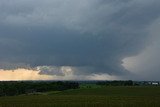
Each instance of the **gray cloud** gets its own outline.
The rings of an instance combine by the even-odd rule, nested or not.
[[[39,66],[38,65],[37,70],[42,71],[38,73],[44,75],[44,74],[48,75],[52,75],[61,76],[72,75],[73,73],[73,71],[71,67],[63,66],[59,67],[55,66]]]
[[[151,25],[149,31],[150,29],[150,36],[151,34],[153,38],[151,39],[152,41],[149,46],[144,49],[141,53],[135,56],[126,58],[124,60],[124,65],[126,68],[127,69],[135,75],[135,76],[129,77],[133,79],[146,80],[159,80],[160,70],[159,72],[160,68],[160,57],[159,59],[160,51],[160,46],[159,48],[160,40],[159,34],[160,24],[160,18],[156,20],[155,20],[153,24]]]
[[[122,59],[129,56],[136,55],[142,51],[145,47],[149,45],[151,36],[149,33],[148,29],[155,20],[160,17],[159,9],[160,1],[154,0],[93,0],[52,0],[54,1],[48,0],[27,0],[13,0],[0,0],[0,51],[1,49],[0,58],[1,60],[0,67],[4,69],[4,62],[16,64],[22,63],[28,65],[28,63],[31,67],[44,66],[55,66],[59,67],[64,66],[69,66],[74,68],[76,74],[96,74],[107,73],[111,75],[118,75],[123,74],[128,72],[122,65]]]

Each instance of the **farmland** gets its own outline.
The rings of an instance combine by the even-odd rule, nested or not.
[[[160,87],[158,86],[108,86],[104,87],[96,87],[73,89],[61,91],[54,91],[36,94],[27,95],[9,96],[4,97],[0,97],[0,107],[160,107]]]

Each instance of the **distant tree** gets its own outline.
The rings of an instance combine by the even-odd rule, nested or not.
[[[100,81],[95,84],[99,85],[112,86],[132,86],[133,85],[133,81],[129,80],[127,81]]]
[[[70,89],[74,89],[79,88],[79,83],[75,82],[64,82],[60,81],[56,82],[46,82],[48,81],[44,82],[15,82],[9,81],[11,82],[0,82],[0,96],[6,96],[4,95],[10,96],[22,94],[37,92],[55,91],[60,91]]]

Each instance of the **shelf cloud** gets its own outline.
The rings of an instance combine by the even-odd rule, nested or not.
[[[76,75],[87,75],[98,74],[119,75],[123,77],[123,75],[132,75],[130,70],[123,66],[123,59],[127,57],[137,56],[149,46],[152,44],[152,40],[157,37],[151,34],[151,27],[156,20],[160,18],[160,14],[159,9],[160,5],[160,1],[156,0],[44,0],[6,0],[1,0],[0,3],[0,69],[11,69],[22,68],[37,69],[41,71],[40,74],[57,75],[63,76],[69,70]]]

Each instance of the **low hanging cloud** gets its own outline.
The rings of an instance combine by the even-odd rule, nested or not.
[[[73,71],[71,67],[67,67],[63,66],[62,67],[52,66],[40,66],[36,68],[38,69],[36,70],[41,71],[38,73],[44,75],[42,74],[50,75],[55,75],[59,76],[72,75],[73,73]]]
[[[23,64],[28,65],[32,68],[40,67],[41,74],[60,75],[65,75],[62,69],[64,66],[72,68],[75,74],[79,75],[80,74],[86,75],[95,74],[101,74],[105,73],[111,75],[121,75],[129,73],[122,65],[122,60],[126,57],[137,55],[139,53],[150,44],[152,35],[150,35],[148,30],[153,22],[160,17],[159,9],[160,5],[160,1],[156,0],[87,0],[44,0],[6,0],[0,0],[0,51],[1,49],[0,58],[0,69],[7,69],[6,64],[8,63],[14,65],[7,68],[9,69],[16,68],[13,66]]]

